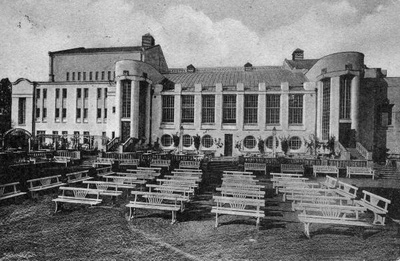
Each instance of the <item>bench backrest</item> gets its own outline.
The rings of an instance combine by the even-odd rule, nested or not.
[[[270,174],[273,178],[280,177],[302,177],[303,175],[304,174],[290,173],[270,173]]]
[[[98,157],[95,162],[96,163],[107,163],[112,164],[114,163],[114,159],[112,158],[106,158]]]
[[[319,165],[314,165],[313,168],[313,172],[316,173],[333,173],[337,174],[339,171],[339,169],[335,166]]]
[[[372,193],[365,190],[363,190],[363,197],[361,200],[370,205],[379,209],[384,212],[387,212],[388,210],[388,206],[391,202],[390,200],[382,197],[378,195]]]
[[[347,173],[354,174],[373,174],[374,172],[375,171],[371,168],[367,167],[347,167]]]
[[[337,185],[338,181],[337,179],[327,175],[325,180],[322,184],[322,185],[327,187],[328,188],[335,188]]]
[[[256,170],[265,171],[266,169],[266,164],[264,163],[246,163],[244,164],[244,168],[245,172],[247,170]]]
[[[286,172],[295,172],[295,173],[299,172],[304,173],[304,166],[300,164],[281,164],[281,172],[285,173]]]
[[[98,175],[102,175],[112,173],[112,167],[110,166],[111,167],[107,167],[97,168],[96,170],[96,174]]]
[[[39,178],[27,180],[26,182],[29,183],[29,187],[32,188],[46,186],[54,184],[61,183],[60,181],[61,175],[54,175],[56,176],[51,176]]]
[[[75,179],[77,180],[83,178],[87,178],[89,173],[89,170],[86,170],[82,171],[74,172],[66,174],[67,179],[70,180],[75,180]]]
[[[14,183],[0,184],[0,197],[7,195],[17,193],[21,191],[16,187],[20,185],[20,183],[18,182],[12,182]]]
[[[354,196],[354,199],[357,195],[358,188],[355,186],[345,183],[341,181],[338,181],[338,185],[337,189],[341,191],[345,192]]]
[[[139,159],[119,159],[119,162],[120,164],[139,165],[140,161]]]
[[[82,198],[80,199],[89,198],[89,195],[95,195],[97,200],[98,198],[99,200],[99,195],[101,191],[102,190],[84,188],[78,187],[60,187],[59,190],[62,191],[62,196],[72,196],[76,198]]]
[[[171,161],[169,160],[156,159],[152,159],[151,164],[150,162],[150,167],[157,166],[164,167],[168,167],[169,169]]]
[[[254,206],[258,209],[261,207],[265,206],[265,200],[261,199],[240,198],[233,197],[217,196],[213,196],[213,200],[217,203],[217,206],[227,205],[231,208],[241,209],[245,209],[248,206]]]

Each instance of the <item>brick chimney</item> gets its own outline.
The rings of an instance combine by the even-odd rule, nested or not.
[[[148,33],[142,36],[142,47],[147,48],[151,47],[155,45],[155,41],[152,35]]]
[[[293,50],[292,56],[292,60],[294,61],[299,60],[303,60],[304,58],[304,51],[298,48],[294,51]]]

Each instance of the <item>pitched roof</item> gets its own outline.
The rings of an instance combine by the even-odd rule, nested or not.
[[[242,83],[246,86],[258,86],[259,83],[266,83],[267,86],[280,86],[282,82],[289,82],[289,86],[302,86],[303,83],[307,81],[306,77],[301,73],[294,72],[278,67],[275,66],[271,67],[264,67],[260,68],[254,67],[255,69],[251,71],[238,70],[234,68],[226,68],[226,70],[220,70],[223,68],[216,68],[216,72],[211,69],[203,70],[199,69],[194,73],[189,73],[181,71],[178,73],[174,73],[164,74],[168,81],[175,84],[180,84],[184,87],[192,87],[196,84],[200,83],[203,86],[214,86],[218,83],[220,83],[224,86],[236,86],[237,83]]]
[[[293,69],[305,69],[309,70],[318,60],[319,59],[309,59],[295,60],[291,60],[285,59],[285,62]]]
[[[63,50],[53,52],[49,52],[49,54],[63,54],[82,53],[88,53],[107,52],[136,52],[141,51],[144,49],[140,46],[127,46],[125,47],[117,47],[97,48],[89,48],[81,47]]]

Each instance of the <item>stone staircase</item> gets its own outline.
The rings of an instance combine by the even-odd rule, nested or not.
[[[389,179],[400,180],[400,170],[398,170],[394,167],[381,165],[378,165],[374,167],[374,169],[377,176],[381,179]]]
[[[345,148],[350,152],[351,158],[351,160],[365,160],[365,159],[356,148]]]

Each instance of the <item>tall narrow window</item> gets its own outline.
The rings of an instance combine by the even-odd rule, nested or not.
[[[36,105],[35,103],[36,109],[35,113],[36,115],[36,121],[40,121],[40,116],[41,118],[40,114],[41,108],[41,97],[40,99],[41,95],[40,96],[41,92],[41,89],[36,89]]]
[[[101,88],[97,88],[97,99],[101,99],[101,95],[102,89]]]
[[[69,72],[67,72],[66,75],[66,81],[69,81]]]
[[[215,122],[215,95],[203,95],[202,98],[202,123],[214,124]]]
[[[98,80],[99,72],[97,70],[95,73],[95,80],[97,81]]]
[[[62,111],[62,121],[65,122],[66,122],[67,108],[66,110],[67,106],[67,90],[68,89],[64,88],[62,90],[62,105],[61,103]]]
[[[108,79],[110,82],[111,78],[111,71],[108,71]]]
[[[162,122],[167,123],[173,123],[174,121],[174,96],[170,95],[166,95],[162,96]]]
[[[83,72],[83,81],[86,81],[86,72]]]
[[[75,72],[72,72],[72,81],[75,81]]]
[[[294,125],[303,123],[303,94],[292,94],[290,95],[289,96],[289,124],[294,124]]]
[[[93,79],[93,73],[91,72],[89,72],[89,80],[92,81]]]
[[[123,81],[122,84],[122,118],[130,118],[131,114],[131,81]]]
[[[42,114],[42,121],[45,122],[47,121],[47,89],[43,89],[42,94],[43,94],[42,97],[43,97],[42,102],[42,109],[43,107]]]
[[[223,120],[222,118],[223,123],[236,123],[236,95],[223,95]]]
[[[258,122],[258,95],[254,95],[253,94],[249,95],[244,95],[244,123],[247,124],[254,124]]]
[[[18,103],[18,124],[20,125],[24,125],[26,122],[26,98],[19,98]]]
[[[83,122],[88,122],[88,104],[89,100],[88,98],[89,94],[89,90],[88,88],[84,88],[84,92],[83,109]]]
[[[105,80],[105,73],[103,70],[101,73],[101,80]]]
[[[266,97],[266,124],[276,125],[280,123],[280,95],[276,94],[267,94]]]
[[[322,101],[322,138],[323,140],[327,140],[329,139],[330,131],[330,96],[331,90],[330,79],[326,79],[322,81],[323,86],[322,91],[323,98]]]
[[[182,117],[181,119],[182,123],[194,123],[194,95],[184,95],[181,97],[182,105]]]
[[[79,87],[76,91],[76,122],[79,123],[81,122],[82,114],[82,89],[80,88]]]
[[[55,120],[56,122],[60,122],[60,110],[62,106],[61,100],[60,97],[60,89],[58,88],[56,89],[55,90]]]
[[[80,81],[81,79],[81,72],[78,72],[77,75],[77,76],[78,79],[76,80]]]
[[[339,115],[340,119],[350,119],[351,103],[351,83],[352,79],[350,76],[340,77],[340,110]]]

